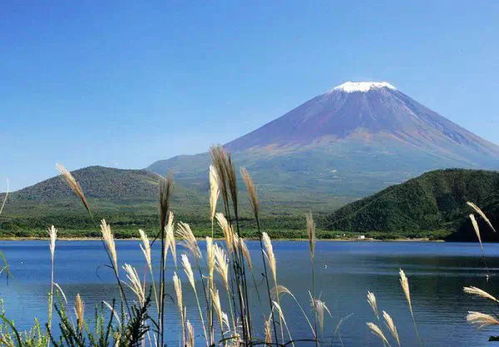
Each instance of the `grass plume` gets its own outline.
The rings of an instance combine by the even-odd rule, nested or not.
[[[81,187],[74,177],[64,166],[60,164],[56,164],[56,168],[59,172],[61,176],[66,183],[70,188],[80,199],[89,214],[91,215],[90,207],[88,203],[82,188]]]

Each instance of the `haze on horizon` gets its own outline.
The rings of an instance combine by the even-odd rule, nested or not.
[[[4,191],[5,179],[9,178],[11,191],[55,175],[54,163],[62,162],[71,170],[93,164],[125,168],[143,168],[155,161],[176,155],[203,152],[212,144],[228,142],[282,115],[310,98],[346,81],[386,81],[452,121],[494,143],[499,143],[499,71],[498,67],[499,46],[494,44],[499,36],[499,3],[454,1],[403,3],[394,1],[343,3],[338,2],[258,1],[248,3],[223,1],[206,3],[182,2],[124,3],[120,2],[68,3],[57,1],[50,3],[5,1],[0,4],[0,71],[2,75],[0,113],[0,166],[0,191]]]

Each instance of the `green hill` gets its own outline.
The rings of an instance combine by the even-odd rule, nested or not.
[[[461,236],[453,239],[462,239],[465,234],[469,234],[469,225],[466,221],[467,215],[473,211],[466,205],[466,201],[473,201],[484,210],[494,222],[498,222],[499,202],[499,173],[494,171],[454,169],[448,169],[429,172],[401,184],[391,186],[373,195],[349,204],[343,207],[326,217],[324,221],[325,228],[330,229],[357,232],[382,232],[403,233],[421,231],[446,230],[452,231],[461,230]]]
[[[159,175],[143,170],[125,170],[96,166],[92,166],[71,172],[81,185],[96,218],[105,218],[122,225],[139,225],[156,223]],[[0,217],[0,231],[40,229],[52,224],[74,229],[87,229],[95,226],[95,222],[90,219],[79,200],[60,177],[56,176],[26,188],[10,193],[3,213]],[[176,184],[172,203],[177,206],[196,206],[200,208],[204,203],[199,194],[182,186]],[[2,200],[4,194],[0,194]]]

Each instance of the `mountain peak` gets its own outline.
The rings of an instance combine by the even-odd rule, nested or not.
[[[371,90],[383,88],[387,88],[389,89],[396,90],[396,88],[391,84],[387,82],[376,82],[372,81],[356,82],[348,81],[344,83],[333,88],[331,91],[337,91],[337,90],[349,93],[358,92],[367,92]]]

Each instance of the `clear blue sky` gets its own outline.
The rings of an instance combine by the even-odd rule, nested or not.
[[[310,98],[346,80],[386,80],[417,100],[488,140],[499,144],[499,1],[267,1],[38,1],[3,0],[0,5],[0,191],[4,190],[6,177],[10,179],[12,189],[16,189],[55,175],[54,163],[60,162],[72,169],[96,164],[124,168],[142,168],[157,160],[180,154],[203,152],[212,144],[229,141],[281,115]]]

